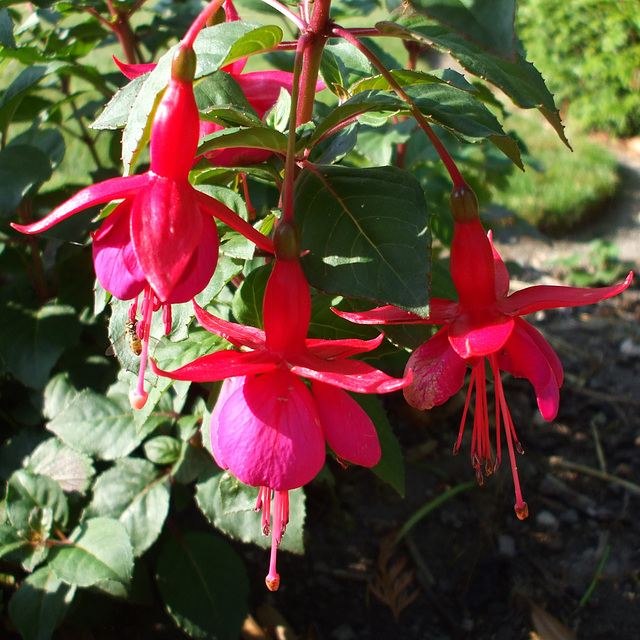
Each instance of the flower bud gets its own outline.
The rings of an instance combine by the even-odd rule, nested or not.
[[[450,209],[454,219],[457,222],[469,222],[479,217],[477,199],[474,192],[466,183],[465,185],[454,189],[450,197]]]
[[[180,43],[177,49],[172,60],[171,75],[173,79],[185,82],[192,82],[195,75],[197,57],[192,47]]]
[[[301,236],[299,227],[295,222],[289,221],[281,221],[276,227],[274,235],[274,245],[276,257],[285,260],[296,260],[300,257],[301,243]]]

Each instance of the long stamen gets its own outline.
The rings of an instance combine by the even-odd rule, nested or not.
[[[498,372],[495,379],[496,401],[500,406],[502,414],[509,453],[516,500],[514,507],[517,517],[522,520],[528,517],[528,505],[523,499],[518,474],[514,448],[514,439],[519,446],[519,443],[515,437],[515,429],[505,398],[501,379]]]
[[[474,387],[475,373],[475,366],[471,371],[471,376],[464,408],[459,431],[459,434],[453,450],[453,455],[457,455],[460,449],[462,439],[468,410],[470,402],[471,395]],[[472,448],[473,451],[473,445]]]
[[[266,586],[270,591],[274,591],[278,590],[280,583],[280,577],[276,569],[277,550],[284,535],[289,518],[289,500],[288,491],[276,491],[273,492],[273,528],[270,558],[269,572],[265,579]]]
[[[142,349],[138,379],[138,383],[136,389],[130,393],[129,398],[132,408],[137,409],[143,408],[148,398],[148,394],[144,389],[144,378],[148,356],[149,338],[150,327],[153,310],[153,299],[154,295],[150,287],[147,287],[144,292],[143,307],[142,312],[143,316],[140,329],[140,336],[142,340]]]

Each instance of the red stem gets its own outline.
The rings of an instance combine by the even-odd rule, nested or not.
[[[307,43],[304,53],[300,84],[300,98],[297,109],[297,125],[308,121],[312,118],[320,60],[324,47],[329,36],[330,26],[329,16],[331,0],[316,0],[314,4],[310,22],[306,33]]]

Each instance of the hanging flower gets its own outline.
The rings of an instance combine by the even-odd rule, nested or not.
[[[432,338],[413,352],[406,366],[406,372],[413,371],[413,382],[403,390],[408,404],[419,409],[429,409],[443,403],[462,388],[467,367],[471,366],[471,379],[454,454],[459,451],[472,390],[476,391],[471,457],[479,483],[499,467],[501,460],[500,425],[502,420],[510,457],[516,496],[515,511],[521,520],[528,516],[528,508],[522,497],[514,451],[522,451],[507,404],[500,375],[504,371],[529,380],[535,389],[539,409],[544,420],[553,420],[558,412],[560,387],[563,381],[563,369],[557,355],[540,333],[520,316],[546,309],[591,304],[618,294],[630,285],[632,273],[619,285],[597,289],[589,289],[560,286],[532,286],[509,295],[509,273],[493,245],[491,235],[486,236],[479,218],[474,193],[467,188],[457,189],[451,197],[455,226],[450,262],[452,278],[458,294],[458,302],[431,297],[429,318],[424,318],[392,306],[381,307],[365,313],[335,312],[342,317],[359,324],[423,324],[444,325]],[[486,391],[485,360],[489,363],[495,383],[496,455],[492,459]]]
[[[283,89],[291,94],[293,83],[293,73],[274,70],[243,73],[248,58],[242,58],[222,68],[221,71],[230,75],[240,86],[249,104],[255,111],[260,119],[275,105]],[[206,152],[203,156],[216,166],[223,167],[242,166],[264,162],[274,153],[270,150],[240,147],[236,148],[217,149]],[[125,77],[133,79],[153,70],[156,64],[125,64],[113,58]],[[202,120],[199,126],[200,139],[223,129],[222,125],[213,122]],[[239,21],[240,18],[231,0],[225,0],[224,11],[227,22]],[[318,81],[316,90],[319,91],[325,88],[323,81]]]
[[[309,287],[299,263],[299,234],[295,223],[280,222],[275,235],[276,260],[264,296],[264,330],[220,320],[194,304],[197,318],[204,328],[224,338],[240,349],[214,352],[171,372],[162,371],[153,363],[154,372],[177,380],[212,381],[225,379],[211,421],[212,448],[217,463],[247,484],[261,487],[258,506],[263,508],[263,531],[269,533],[269,497],[274,493],[272,552],[267,585],[272,591],[278,588],[279,578],[276,569],[276,550],[288,519],[288,491],[304,485],[315,477],[325,462],[325,440],[339,459],[370,467],[377,463],[381,454],[376,431],[369,416],[345,390],[360,393],[386,393],[405,387],[412,375],[397,380],[361,361],[348,359],[352,355],[370,351],[380,344],[382,336],[371,341],[307,339],[311,308]],[[310,389],[301,378],[311,381]]]
[[[153,118],[150,147],[151,161],[149,170],[143,174],[110,179],[83,189],[41,220],[29,225],[12,224],[19,231],[30,234],[46,231],[63,220],[89,207],[118,199],[124,199],[104,221],[93,237],[93,254],[97,278],[102,286],[120,300],[135,299],[144,291],[143,320],[138,326],[140,337],[147,341],[152,311],[163,305],[188,301],[205,288],[214,273],[218,254],[218,235],[214,217],[240,232],[267,252],[272,252],[272,242],[220,202],[196,189],[189,183],[188,176],[197,150],[199,117],[193,91],[196,58],[192,44],[198,29],[192,28],[179,46],[173,58],[170,81]],[[132,401],[136,408],[143,406],[147,395],[143,388],[144,360],[140,368],[138,393]],[[146,360],[146,346],[142,356]]]

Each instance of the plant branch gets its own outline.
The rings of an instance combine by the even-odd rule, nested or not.
[[[295,24],[301,32],[305,32],[307,28],[307,23],[289,9],[276,0],[263,0],[261,1],[275,9]]]
[[[455,189],[467,186],[466,182],[457,167],[454,161],[436,134],[431,126],[410,97],[406,93],[392,75],[372,51],[371,51],[350,32],[336,25],[332,30],[332,35],[343,38],[357,48],[380,72],[399,97],[407,103],[412,114],[433,145],[444,164],[452,180]]]

